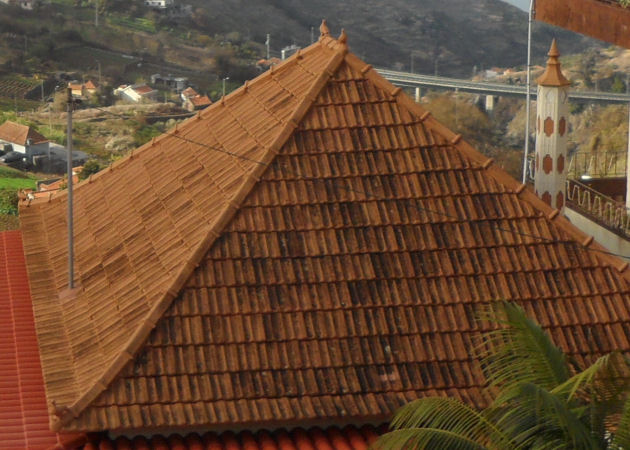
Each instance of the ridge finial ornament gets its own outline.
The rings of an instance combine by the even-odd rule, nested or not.
[[[326,19],[324,19],[323,18],[322,23],[320,26],[320,38],[331,35],[330,34],[330,29],[328,28]]]
[[[341,32],[340,37],[339,35],[338,42],[341,44],[346,45],[348,40],[348,37],[345,31],[345,29],[342,29]]]

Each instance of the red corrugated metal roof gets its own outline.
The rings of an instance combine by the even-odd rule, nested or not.
[[[59,446],[63,449],[63,442],[67,442],[69,438],[74,439],[76,435],[67,436],[62,439],[49,430],[48,415],[33,316],[30,293],[22,246],[21,231],[9,231],[0,233],[0,312],[0,372],[2,376],[0,380],[0,449],[42,449]]]
[[[622,7],[617,0],[537,0],[534,10],[536,19],[551,24],[615,44],[630,49],[630,8]]]
[[[119,437],[115,439],[104,438],[85,446],[84,450],[126,450],[155,449],[200,450],[204,449],[219,450],[330,450],[367,450],[368,446],[380,435],[380,430],[372,426],[365,426],[359,429],[353,426],[348,426],[342,429],[334,427],[323,430],[319,428],[314,428],[306,430],[300,428],[290,431],[282,430],[274,432],[263,430],[254,434],[248,431],[237,434],[226,432],[218,435],[214,433],[198,434],[191,434],[184,437],[180,435],[162,436],[155,436],[148,439],[142,436],[131,439],[124,437]]]

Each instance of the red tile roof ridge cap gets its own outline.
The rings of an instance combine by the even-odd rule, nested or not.
[[[420,105],[406,95],[396,95],[393,99],[420,117],[424,117],[423,123],[430,129],[437,131],[448,141],[465,157],[478,164],[498,183],[515,192],[520,189],[519,198],[527,202],[536,210],[547,217],[555,210],[537,196],[529,189],[521,189],[522,184],[512,177],[504,170],[494,165],[483,167],[488,162],[488,158],[473,147],[464,139],[457,139],[457,134],[439,122]],[[577,246],[591,252],[597,260],[617,270],[626,280],[630,283],[630,264],[626,265],[623,259],[612,254],[596,241],[589,243],[588,249],[583,244],[590,236],[575,227],[563,214],[553,220],[555,226],[574,240]],[[374,70],[370,70],[364,73],[364,77],[371,80],[386,92],[393,92],[393,85]],[[345,56],[346,62],[359,72],[365,67],[365,63],[353,54],[349,53]]]
[[[302,121],[311,107],[317,95],[325,86],[344,60],[345,52],[332,52],[329,60],[295,109],[293,114],[286,122],[274,140],[267,148],[259,164],[254,167],[233,197],[231,204],[239,205],[239,208],[226,207],[206,232],[206,236],[194,251],[187,264],[182,266],[169,287],[161,298],[157,300],[136,331],[129,339],[119,354],[104,371],[102,376],[95,381],[94,385],[79,396],[72,405],[64,405],[64,410],[61,416],[51,416],[51,429],[58,432],[81,414],[112,382],[124,367],[142,347],[152,330],[176,297],[194,270],[217,238],[219,233],[236,213],[251,190],[277,154],[277,149],[281,148],[295,130],[294,124]],[[194,123],[195,117],[186,120],[186,124]],[[315,48],[320,44],[316,43],[311,46]],[[236,91],[229,95],[235,95]]]

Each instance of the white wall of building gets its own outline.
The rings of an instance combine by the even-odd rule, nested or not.
[[[610,251],[616,253],[630,256],[630,241],[621,237],[577,212],[568,207],[565,207],[563,213],[575,226],[588,235],[593,236],[594,240]]]

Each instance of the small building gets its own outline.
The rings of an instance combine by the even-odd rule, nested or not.
[[[163,86],[176,91],[180,92],[185,89],[188,84],[188,78],[184,77],[175,77],[170,75],[166,76],[162,76],[161,74],[152,74],[151,77],[151,84],[155,86]]]
[[[261,71],[265,71],[276,65],[280,64],[282,62],[281,58],[273,57],[269,59],[260,59],[256,64],[256,68]]]
[[[202,96],[198,94],[197,96],[193,96],[186,99],[183,103],[183,107],[189,111],[195,111],[203,109],[211,105],[212,102],[207,95]]]
[[[83,86],[85,91],[87,95],[92,95],[97,92],[99,87],[97,83],[93,82],[92,80],[88,80]]]
[[[144,84],[135,84],[133,85],[122,85],[114,90],[114,94],[124,100],[135,103],[144,103],[157,101],[157,97],[158,91]]]
[[[165,10],[166,9],[172,8],[174,5],[174,0],[145,0],[145,6],[147,6],[153,9]]]
[[[76,81],[75,81],[67,83],[69,88],[70,88],[73,98],[81,98],[85,97],[85,85]]]
[[[182,91],[180,95],[182,102],[184,102],[190,98],[193,97],[199,96],[199,94],[196,90],[191,87],[188,87]]]
[[[23,9],[28,10],[32,10],[39,4],[39,0],[0,0],[0,3],[5,3],[3,4],[17,6]]]
[[[296,53],[301,47],[298,46],[294,44],[293,45],[285,47],[281,50],[281,59],[284,60]]]
[[[22,153],[30,159],[34,156],[39,155],[48,155],[50,147],[50,141],[45,137],[31,127],[10,121],[5,121],[0,127],[0,148],[6,152],[11,151]]]

